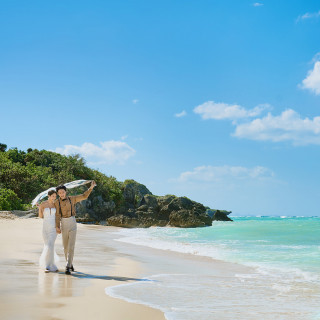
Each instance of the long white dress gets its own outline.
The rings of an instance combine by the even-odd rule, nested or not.
[[[55,252],[54,247],[55,241],[57,236],[55,224],[55,216],[56,208],[45,208],[43,211],[43,231],[42,229],[44,243],[44,247],[41,255],[39,261],[40,267],[47,270],[52,271],[57,271],[58,269],[56,265],[59,259]]]

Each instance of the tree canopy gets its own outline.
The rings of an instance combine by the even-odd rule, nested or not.
[[[6,150],[8,145],[0,144],[0,210],[27,209],[31,208],[31,201],[40,192],[54,186],[78,179],[93,180],[97,181],[97,186],[94,191],[97,195],[101,195],[104,201],[108,201],[112,200],[119,206],[123,200],[122,190],[125,185],[121,182],[117,181],[115,177],[106,175],[96,170],[86,167],[85,160],[78,155],[65,156],[51,151],[33,149],[29,148],[26,152],[13,148]]]

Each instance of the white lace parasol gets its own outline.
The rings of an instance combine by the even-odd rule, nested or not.
[[[64,184],[64,185],[67,189],[71,189],[77,187],[91,182],[91,180],[77,180],[75,181],[69,182]],[[48,189],[47,190],[42,192],[35,197],[32,201],[32,206],[35,206],[37,202],[38,202],[47,196],[49,191],[52,190],[56,190],[56,188],[54,187],[52,187]]]

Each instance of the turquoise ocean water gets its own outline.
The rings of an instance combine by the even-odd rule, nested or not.
[[[118,231],[121,237],[119,241],[171,251],[212,258],[212,261],[219,260],[236,263],[240,265],[249,266],[252,271],[245,274],[237,274],[232,278],[223,280],[213,275],[202,273],[199,269],[192,277],[183,274],[175,275],[166,274],[156,275],[152,278],[157,285],[153,286],[149,283],[139,283],[115,287],[110,290],[109,294],[156,307],[164,311],[168,319],[231,319],[242,312],[249,312],[245,318],[250,319],[250,312],[238,303],[239,295],[248,296],[248,304],[257,311],[252,311],[252,319],[256,318],[257,312],[263,312],[263,319],[320,319],[320,299],[320,217],[232,217],[235,222],[214,222],[212,227],[188,229],[172,228],[126,229]],[[235,301],[234,311],[224,310],[223,306],[208,308],[208,303],[215,297],[217,285],[221,287],[220,294],[224,294]],[[255,293],[256,298],[252,299],[248,294],[248,290]],[[188,286],[183,287],[187,277]],[[231,290],[225,290],[226,286],[231,286]],[[202,302],[202,307],[199,307],[199,298]],[[178,293],[183,289],[183,295]],[[276,311],[270,311],[271,306]],[[166,299],[160,298],[165,294]]]

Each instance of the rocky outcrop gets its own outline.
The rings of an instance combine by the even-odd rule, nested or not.
[[[201,204],[184,197],[177,197],[170,195],[160,197],[149,194],[145,194],[136,208],[131,208],[124,214],[117,214],[107,219],[108,225],[123,227],[140,227],[163,226],[183,227],[184,228],[212,226],[211,218],[207,215],[205,207]]]
[[[169,217],[169,224],[170,226],[190,228],[191,227],[198,227],[211,226],[211,218],[207,215],[205,207],[201,204],[191,200],[185,197],[180,197],[174,199],[164,208],[167,213],[168,211]]]
[[[140,203],[143,197],[148,194],[152,195],[151,191],[144,185],[137,182],[133,180],[126,180],[124,183],[123,195],[124,199],[127,204],[134,204],[135,206]]]
[[[211,209],[207,207],[206,209],[207,214],[212,218],[212,221],[233,221],[232,219],[227,216],[231,213],[231,211],[221,210],[217,210]]]
[[[168,226],[186,228],[203,227],[212,225],[212,220],[231,220],[227,216],[230,212],[225,211],[213,210],[185,197],[177,197],[173,195],[160,196],[156,196],[151,193],[149,189],[133,180],[126,180],[123,185],[122,193],[123,199],[121,203],[117,205],[112,201],[106,202],[100,196],[90,197],[90,200],[84,201],[77,205],[77,221],[85,223],[93,223],[97,222],[108,225],[129,228],[147,228],[153,226]]]
[[[113,200],[108,201],[104,201],[101,195],[96,196],[92,195],[88,199],[76,204],[77,216],[77,222],[92,223],[97,222],[101,224],[106,224],[107,219],[113,217],[114,221],[112,225],[125,224],[125,219],[121,219],[122,215],[128,218],[134,218],[136,209],[145,195],[152,194],[144,185],[132,180],[127,180],[123,183],[122,194],[122,201],[118,201],[117,205]],[[132,220],[132,225],[135,225],[134,220]]]
[[[156,220],[152,218],[145,217],[141,218],[137,217],[131,217],[127,215],[120,214],[120,215],[113,216],[108,219],[107,222],[108,225],[127,228],[147,228],[153,226],[166,226],[168,222],[164,221]]]

